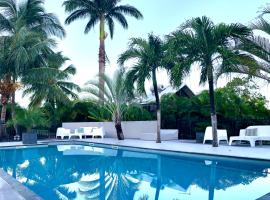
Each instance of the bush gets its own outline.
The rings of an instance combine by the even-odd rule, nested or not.
[[[7,125],[8,127],[12,127],[15,123],[16,124],[23,127],[27,129],[28,132],[32,132],[30,131],[34,128],[48,128],[49,126],[49,122],[46,118],[45,114],[43,110],[38,108],[24,109],[21,108],[16,110],[16,117],[15,119],[11,119],[7,121]]]
[[[146,121],[153,120],[154,118],[152,114],[145,109],[139,106],[133,105],[129,105],[131,106],[128,106],[124,114],[123,120],[126,121]]]

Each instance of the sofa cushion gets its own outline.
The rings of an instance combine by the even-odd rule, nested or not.
[[[84,133],[84,128],[79,128],[78,131],[78,133]]]
[[[250,129],[246,129],[246,131],[245,135],[248,136],[257,136],[258,135],[257,132],[257,128],[252,128]]]

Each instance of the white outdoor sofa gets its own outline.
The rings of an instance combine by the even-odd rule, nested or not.
[[[94,127],[92,130],[93,139],[94,138],[98,138],[99,137],[103,139],[105,135],[105,131],[103,127]]]
[[[162,129],[160,130],[161,140],[163,141],[174,140],[178,140],[178,130],[176,129]],[[144,140],[156,140],[157,134],[156,132],[151,132],[153,133],[141,133],[139,137],[139,139]]]
[[[255,147],[257,140],[261,145],[263,141],[270,141],[270,126],[265,125],[261,125],[259,126],[250,126],[245,129],[241,129],[239,135],[240,136],[234,136],[230,137],[230,140],[229,145],[233,145],[231,144],[236,141],[240,142],[243,141],[247,141],[249,142],[251,147]]]
[[[88,138],[86,137],[96,138],[101,137],[99,138],[104,138],[105,134],[104,128],[102,127],[82,127],[75,129],[75,132],[74,133],[70,133],[69,135],[69,139],[71,139],[75,137],[79,137],[79,139],[83,139],[83,137]]]
[[[68,129],[60,127],[61,128],[57,128],[56,137],[57,138],[61,137],[60,138],[60,139],[64,139],[65,137],[69,138],[70,134],[70,129]]]
[[[217,132],[217,137],[218,143],[219,145],[220,141],[226,141],[228,144],[228,141],[227,130],[223,129],[218,129]],[[203,139],[203,143],[204,145],[206,141],[211,141],[213,140],[212,127],[207,127],[205,131],[204,140]]]

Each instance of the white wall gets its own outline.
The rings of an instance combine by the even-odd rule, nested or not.
[[[157,122],[155,121],[126,121],[122,122],[122,127],[125,138],[130,139],[139,139],[141,134],[146,133],[156,133],[157,131]],[[62,127],[73,130],[80,127],[104,127],[106,133],[105,137],[111,137],[115,138],[117,137],[115,128],[113,122],[69,122],[67,123],[62,123]]]

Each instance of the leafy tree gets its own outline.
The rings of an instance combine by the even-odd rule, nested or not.
[[[136,59],[137,61],[132,68],[128,71],[127,78],[127,86],[131,92],[134,90],[134,83],[137,87],[137,91],[141,94],[145,94],[145,81],[151,79],[153,85],[156,102],[157,114],[157,137],[156,142],[159,143],[161,142],[160,135],[160,125],[161,121],[160,108],[160,103],[158,91],[158,86],[156,76],[157,70],[164,67],[163,62],[166,56],[165,51],[165,46],[162,41],[159,37],[149,33],[148,37],[148,41],[141,38],[132,38],[130,41],[129,48],[125,52],[121,54],[118,60],[118,64],[122,65],[129,60]]]
[[[115,21],[119,22],[122,27],[126,29],[128,28],[128,23],[124,15],[135,17],[136,19],[140,19],[143,17],[139,10],[132,6],[128,5],[119,5],[120,0],[66,0],[63,4],[65,7],[66,12],[70,14],[64,23],[69,24],[78,19],[83,18],[88,18],[88,22],[85,28],[85,33],[87,33],[92,29],[93,29],[96,24],[99,23],[99,38],[100,42],[99,49],[99,77],[103,76],[105,73],[105,40],[107,36],[105,29],[106,23],[108,26],[111,38],[113,38],[114,31]],[[99,95],[100,100],[104,99],[104,95],[102,92],[104,89],[104,82],[101,77],[99,80],[99,88],[101,88]]]
[[[182,24],[179,30],[171,34],[169,41],[174,48],[176,58],[180,60],[178,65],[174,65],[171,71],[171,75],[172,81],[175,85],[179,85],[183,76],[189,73],[191,67],[194,63],[198,64],[201,69],[201,74],[200,83],[204,84],[208,81],[211,112],[211,121],[213,129],[213,146],[218,147],[217,138],[217,121],[215,105],[214,88],[214,79],[215,81],[214,72],[219,68],[227,68],[232,66],[247,65],[255,65],[255,61],[247,54],[234,50],[233,43],[237,42],[243,38],[251,35],[251,30],[240,24],[231,24],[227,25],[223,23],[215,25],[209,18],[205,17],[199,18],[194,18]]]
[[[124,139],[124,135],[122,130],[121,121],[124,113],[126,109],[126,105],[129,99],[128,93],[125,84],[125,74],[124,69],[120,69],[115,72],[115,73],[113,78],[109,78],[111,77],[105,75],[98,78],[102,78],[105,84],[105,86],[103,92],[105,96],[104,102],[106,103],[103,106],[107,112],[108,111],[111,114],[112,118],[113,122],[114,121],[118,139],[123,140]],[[102,89],[97,81],[90,81],[87,83],[87,87],[83,90],[90,94],[95,98],[99,98],[99,90],[103,90]],[[99,104],[98,101],[97,104]]]

